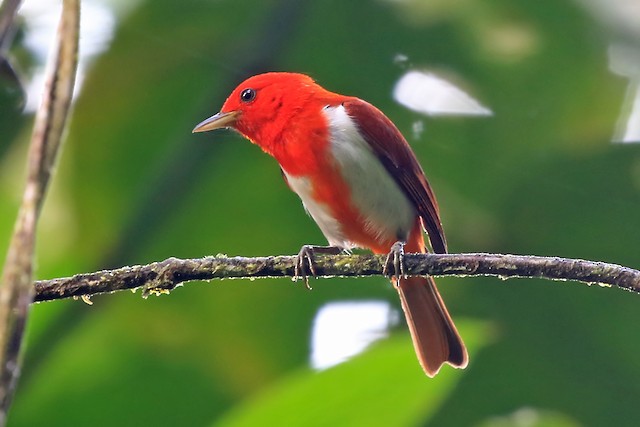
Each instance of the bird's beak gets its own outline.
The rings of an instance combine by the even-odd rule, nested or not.
[[[236,121],[236,120],[239,115],[239,111],[233,111],[229,112],[220,112],[208,118],[196,125],[192,132],[192,133],[203,132],[232,126]]]

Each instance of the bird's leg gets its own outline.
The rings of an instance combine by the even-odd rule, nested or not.
[[[299,278],[303,279],[307,288],[311,289],[308,278],[310,275],[316,277],[315,262],[315,254],[321,253],[322,254],[330,254],[335,255],[339,254],[342,250],[340,247],[332,246],[323,246],[303,245],[298,254],[294,268],[294,279],[296,282]]]
[[[383,275],[391,278],[395,276],[397,280],[398,279],[406,277],[404,258],[404,250],[405,242],[398,241],[393,244],[389,253],[384,263],[383,270]],[[399,284],[399,280],[397,283]]]

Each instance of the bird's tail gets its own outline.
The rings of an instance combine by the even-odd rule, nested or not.
[[[468,354],[463,342],[436,287],[435,281],[430,277],[410,277],[401,279],[397,287],[405,315],[410,330],[416,354],[423,369],[429,377],[434,377],[445,362],[457,368],[465,368],[468,362]]]
[[[447,363],[457,368],[465,368],[468,363],[468,354],[464,344],[457,330],[432,277],[416,277],[400,278],[398,283],[394,277],[393,282],[399,293],[403,309],[410,331],[415,351],[423,369],[429,377],[435,376],[443,364]],[[406,252],[423,253],[427,252],[419,221],[416,222],[405,247]]]

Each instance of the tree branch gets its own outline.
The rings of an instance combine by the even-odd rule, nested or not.
[[[36,225],[50,179],[51,173],[61,141],[71,103],[76,71],[77,61],[80,4],[78,0],[64,0],[62,13],[57,30],[56,47],[49,60],[46,84],[42,103],[37,113],[28,156],[27,179],[22,202],[0,280],[0,425],[6,424],[6,416],[20,371],[20,362],[19,358],[22,339],[28,317],[28,310],[33,298],[32,276],[34,252],[36,240]]]
[[[38,281],[35,285],[35,302],[77,297],[87,298],[93,295],[143,287],[143,295],[166,293],[186,281],[235,278],[293,277],[295,256],[274,256],[253,258],[217,256],[192,259],[170,258],[161,262],[77,275],[72,277]],[[405,254],[405,262],[408,275],[457,276],[497,276],[503,278],[544,278],[552,280],[572,280],[586,283],[613,286],[640,293],[640,271],[613,264],[565,258],[473,253],[469,254]],[[384,255],[318,255],[316,269],[319,277],[347,277],[381,275]]]

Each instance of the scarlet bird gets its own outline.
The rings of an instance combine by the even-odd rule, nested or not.
[[[356,247],[367,248],[378,254],[388,254],[386,268],[399,294],[418,358],[426,374],[432,378],[444,363],[463,369],[468,363],[467,351],[431,277],[407,277],[402,274],[404,250],[414,253],[427,253],[422,229],[427,231],[432,251],[446,254],[447,248],[435,196],[415,155],[398,129],[380,110],[359,98],[341,95],[325,90],[306,75],[293,73],[267,73],[251,77],[240,84],[227,99],[220,112],[198,124],[192,132],[202,132],[220,128],[233,128],[277,160],[287,184],[300,197],[305,208],[318,225],[330,246],[302,246],[295,270],[305,277],[310,269],[313,275],[313,254],[317,252],[336,253]]]

